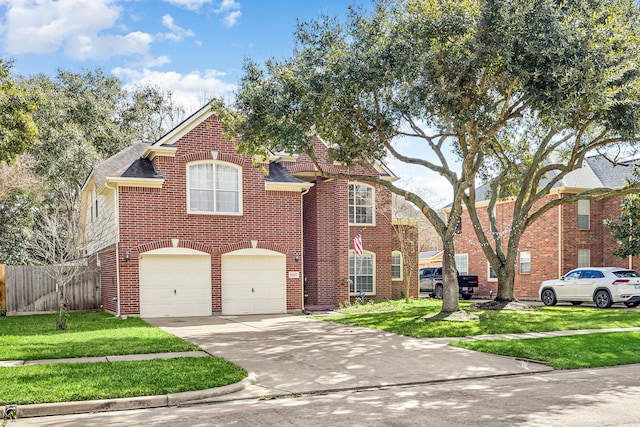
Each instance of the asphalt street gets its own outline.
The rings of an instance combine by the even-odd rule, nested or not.
[[[550,372],[504,377],[471,379],[407,386],[394,386],[309,395],[292,396],[271,400],[247,399],[180,407],[22,419],[6,424],[17,427],[38,426],[216,426],[434,426],[564,426],[568,427],[613,426],[640,426],[640,414],[636,411],[640,396],[640,365],[628,365],[622,367]]]

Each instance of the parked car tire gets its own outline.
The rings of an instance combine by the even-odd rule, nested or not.
[[[464,293],[462,293],[461,296],[463,300],[470,300],[472,298],[472,294]]]
[[[556,305],[557,301],[557,299],[554,291],[550,289],[544,289],[541,295],[541,299],[545,306],[552,306]]]
[[[595,305],[599,308],[604,308],[602,309],[610,308],[612,304],[612,300],[610,295],[608,291],[604,290],[600,290],[595,293],[594,297],[594,301]]]
[[[436,285],[435,290],[433,296],[437,299],[442,299],[443,297],[443,286],[441,285]]]
[[[640,303],[638,302],[627,302],[623,303],[629,308],[633,308],[638,306]]]
[[[584,302],[580,301],[572,301],[571,304],[575,306],[581,305]]]

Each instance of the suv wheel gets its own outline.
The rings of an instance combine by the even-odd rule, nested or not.
[[[600,290],[595,293],[594,298],[594,302],[598,308],[604,308],[602,309],[610,308],[612,304],[611,296],[610,295],[608,291],[604,290]]]
[[[441,285],[437,285],[435,289],[434,296],[434,298],[438,299],[442,299],[443,297],[443,286]]]
[[[627,302],[623,303],[629,308],[632,308],[638,306],[640,303],[638,302]]]
[[[556,304],[557,300],[554,291],[551,289],[544,289],[541,295],[541,299],[543,303],[547,306],[552,306]]]

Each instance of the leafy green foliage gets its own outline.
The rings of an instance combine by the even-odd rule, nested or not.
[[[604,224],[610,228],[613,238],[619,242],[619,246],[613,251],[614,256],[623,258],[640,255],[640,196],[637,194],[630,194],[621,203],[621,212],[618,220],[604,220]]]
[[[585,157],[596,151],[627,153],[635,149],[640,129],[640,41],[639,8],[627,0],[516,1],[452,0],[379,0],[371,15],[353,7],[346,23],[327,16],[297,26],[295,51],[288,59],[267,61],[263,67],[248,60],[233,108],[226,109],[220,101],[213,105],[231,135],[240,135],[239,148],[247,154],[278,150],[308,153],[326,177],[333,174],[322,170],[322,163],[336,160],[348,166],[393,156],[404,162],[422,166],[443,176],[452,186],[451,212],[444,222],[424,199],[373,177],[355,176],[348,171],[340,176],[373,181],[408,199],[424,212],[443,241],[445,270],[456,252],[452,242],[448,247],[464,203],[486,256],[500,280],[497,298],[512,301],[515,259],[524,230],[556,204],[606,197],[612,189],[599,189],[549,203],[542,200],[570,172],[580,167]],[[487,183],[490,206],[512,195],[515,227],[508,234],[505,248],[500,235],[489,233],[475,208],[478,182]],[[446,311],[456,308],[454,274],[445,283]],[[327,155],[314,153],[309,139],[317,133],[328,143]],[[408,155],[403,151],[402,138],[413,138],[418,155]],[[638,187],[631,186],[617,193],[631,192]],[[450,161],[453,151],[459,166]]]
[[[15,80],[11,73],[12,63],[0,59],[0,168],[5,162],[9,163],[15,160],[16,156],[26,151],[34,141],[37,134],[37,129],[31,116],[37,108],[38,98],[23,85]]]

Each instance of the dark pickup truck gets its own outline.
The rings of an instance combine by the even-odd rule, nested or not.
[[[431,297],[442,298],[443,288],[442,267],[423,267],[419,271],[420,292],[429,292]],[[478,285],[478,276],[468,275],[462,275],[458,274],[459,295],[465,300],[470,300]]]

